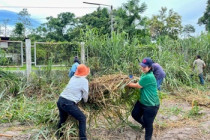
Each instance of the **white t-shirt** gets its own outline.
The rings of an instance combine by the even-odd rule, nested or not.
[[[73,76],[70,80],[69,82],[63,91],[60,95],[60,96],[64,98],[75,102],[76,103],[78,103],[83,97],[84,102],[87,102],[88,98],[88,94],[89,90],[88,81],[85,77],[81,77]]]
[[[199,74],[203,73],[203,68],[205,65],[204,61],[200,59],[196,59],[193,64],[194,69],[195,67],[195,72]]]

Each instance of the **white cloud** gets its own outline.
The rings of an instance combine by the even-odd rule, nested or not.
[[[169,0],[141,0],[147,4],[148,8],[145,12],[145,15],[149,17],[150,17],[153,15],[154,15],[158,14],[161,7],[167,7],[167,9],[173,9],[173,11],[177,12],[181,17],[182,15],[182,24],[184,25],[189,24],[193,25],[196,29],[196,34],[200,33],[200,32],[205,30],[204,26],[200,26],[197,24],[198,18],[202,16],[206,8],[206,6],[207,0]]]
[[[127,2],[129,0],[0,0],[0,6],[17,6],[36,7],[73,7],[71,8],[39,8],[28,8],[28,10],[32,17],[38,18],[42,20],[46,18],[47,16],[51,16],[56,17],[58,13],[65,12],[72,12],[78,17],[82,16],[88,13],[90,13],[97,9],[98,6],[85,4],[83,3],[84,1],[88,2],[104,4],[111,5],[115,8],[122,6],[122,4]],[[148,7],[144,14],[143,15],[150,17],[155,14],[157,14],[161,7],[166,7],[169,9],[173,9],[174,11],[179,13],[183,18],[183,23],[186,24],[190,24],[194,25],[198,23],[196,21],[195,23],[199,11],[201,16],[204,11],[206,6],[207,0],[181,0],[183,1],[177,0],[140,0],[140,5],[143,1],[144,2],[146,3]],[[1,7],[1,9],[11,10],[12,11],[19,12],[23,9],[21,8],[3,8]],[[188,23],[188,22],[192,22],[193,23]]]
[[[123,0],[112,2],[112,0],[0,0],[1,5],[0,6],[17,6],[36,7],[72,7],[70,8],[28,8],[29,13],[33,16],[37,17],[56,16],[60,13],[63,12],[70,12],[75,13],[76,16],[81,16],[87,14],[85,13],[90,13],[97,9],[98,6],[96,5],[91,5],[82,3],[84,2],[88,2],[104,4],[109,5],[114,5],[112,6],[117,7],[121,6],[122,2],[126,2],[126,0]],[[22,10],[22,8],[0,8],[3,9],[11,10],[17,12],[18,12]]]

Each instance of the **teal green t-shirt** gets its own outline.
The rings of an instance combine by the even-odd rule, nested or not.
[[[140,79],[139,81],[139,85],[143,87],[140,90],[140,103],[141,103],[146,106],[155,106],[160,104],[159,99],[159,97],[157,91],[157,85],[155,77],[153,73],[154,72],[150,72],[145,74],[144,73],[142,74]]]

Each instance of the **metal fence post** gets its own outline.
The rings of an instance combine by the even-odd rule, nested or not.
[[[27,81],[28,83],[30,79],[28,78],[30,78],[31,68],[31,40],[29,39],[25,39],[26,51],[26,69]]]
[[[84,48],[85,43],[83,42],[81,42],[81,63],[84,64],[85,64],[85,46]]]

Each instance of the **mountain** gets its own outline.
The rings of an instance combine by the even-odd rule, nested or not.
[[[12,11],[4,10],[0,10],[0,24],[3,24],[5,20],[9,19],[8,23],[7,24],[11,26],[15,26],[16,23],[19,22],[18,19],[18,13]],[[30,18],[32,27],[35,28],[37,27],[42,23],[36,19]]]

